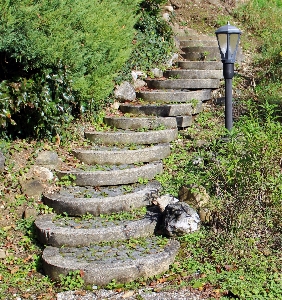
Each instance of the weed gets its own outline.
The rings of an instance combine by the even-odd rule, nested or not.
[[[83,275],[83,271],[79,270],[75,270],[77,271],[71,271],[65,276],[61,274],[59,275],[60,279],[60,284],[63,290],[71,290],[78,289],[82,287],[83,287],[84,283]]]

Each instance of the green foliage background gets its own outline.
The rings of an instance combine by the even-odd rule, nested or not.
[[[74,111],[80,111],[97,109],[111,92],[114,86],[113,79],[129,57],[133,47],[132,40],[135,31],[134,26],[136,22],[139,0],[105,1],[68,0],[42,1],[11,1],[1,0],[0,5],[1,9],[0,26],[0,61],[1,65],[0,106],[0,121],[2,128],[2,137],[6,132],[6,128],[13,135],[23,136],[27,135],[44,136],[51,136],[58,132],[59,126],[71,120],[71,116]]]

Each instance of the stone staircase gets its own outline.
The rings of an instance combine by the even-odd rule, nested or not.
[[[73,155],[82,162],[77,168],[56,171],[60,180],[67,179],[76,185],[65,186],[57,193],[44,194],[43,201],[57,213],[39,216],[35,222],[39,240],[47,246],[43,252],[43,264],[45,273],[57,281],[61,274],[66,275],[71,271],[79,270],[86,284],[105,285],[112,281],[124,283],[140,277],[149,277],[165,272],[173,261],[180,246],[176,240],[160,238],[162,214],[153,203],[161,194],[161,185],[153,178],[163,172],[162,159],[170,155],[170,143],[177,138],[179,128],[184,128],[192,124],[194,116],[202,111],[204,101],[211,99],[211,91],[218,88],[222,77],[222,64],[218,59],[217,46],[214,38],[189,34],[179,32],[178,37],[184,60],[179,61],[176,69],[167,70],[162,79],[147,79],[148,90],[138,91],[137,96],[143,102],[124,103],[119,106],[121,116],[107,116],[103,122],[113,129],[105,131],[85,131],[85,138],[93,144],[91,148],[73,150]]]

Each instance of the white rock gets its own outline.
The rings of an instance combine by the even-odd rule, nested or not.
[[[170,236],[179,236],[191,233],[199,229],[200,225],[200,218],[196,211],[192,208],[185,202],[178,202],[176,203],[167,205],[164,214],[164,224],[163,224],[165,232]]]
[[[166,6],[163,8],[167,11],[172,13],[174,11],[173,6],[169,5],[171,6]]]
[[[169,13],[164,13],[162,17],[166,22],[169,22],[170,21],[170,17]]]
[[[179,200],[176,198],[170,195],[164,195],[160,197],[153,201],[153,204],[158,206],[161,212],[163,212],[165,210],[166,206],[170,204],[177,203]]]
[[[163,71],[157,68],[152,69],[150,70],[153,76],[157,78],[163,77]]]

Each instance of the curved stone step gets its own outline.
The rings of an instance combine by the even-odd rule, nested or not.
[[[95,164],[104,165],[113,165],[132,164],[142,162],[148,162],[157,161],[162,159],[170,155],[170,146],[167,142],[167,144],[163,144],[155,145],[150,147],[146,147],[135,150],[122,149],[110,148],[109,147],[99,150],[79,149],[72,151],[73,155],[81,161],[87,164],[91,165]]]
[[[154,79],[150,80],[146,80],[147,84],[149,88],[164,89],[214,89],[219,88],[219,83],[220,83],[219,79],[177,79],[157,80]]]
[[[180,69],[182,70],[169,70],[165,72],[164,71],[164,76],[170,78],[170,77],[180,79],[221,79],[223,78],[223,74],[222,70],[186,70]]]
[[[101,131],[85,132],[85,137],[93,142],[98,143],[109,145],[118,144],[148,144],[167,143],[175,140],[177,136],[178,130],[174,128],[174,129],[159,130],[144,132],[124,131],[106,132],[108,131],[99,132]]]
[[[192,40],[194,41],[201,40],[199,41],[205,40],[209,41],[213,41],[217,38],[215,36],[211,36],[199,34],[195,33],[196,34],[188,34],[185,32],[181,34],[178,34],[176,37],[176,38],[179,42],[184,41],[188,41]]]
[[[97,217],[89,217],[85,220],[77,220],[77,218],[63,217],[56,219],[56,215],[52,214],[39,216],[35,222],[37,232],[37,236],[40,242],[45,245],[50,245],[56,247],[68,246],[71,247],[88,246],[93,243],[105,242],[123,240],[150,236],[154,234],[161,213],[147,212],[147,214],[141,218],[136,220],[118,220],[112,221],[105,218]]]
[[[202,70],[223,70],[223,66],[221,61],[178,61],[177,64],[181,69],[185,69]]]
[[[153,200],[154,200],[158,197],[161,187],[160,183],[156,181],[151,181],[147,185],[137,184],[132,186],[104,187],[100,187],[98,190],[90,187],[81,187],[77,186],[71,187],[66,187],[55,193],[47,193],[43,194],[43,202],[50,207],[58,214],[66,213],[70,216],[81,216],[90,213],[91,215],[98,216],[101,214],[108,214],[120,211],[128,211],[145,206],[151,205]]]
[[[149,163],[142,166],[126,165],[124,169],[120,169],[100,171],[88,171],[76,169],[69,171],[56,171],[57,176],[61,181],[62,177],[71,175],[75,177],[75,178],[72,182],[77,185],[82,186],[105,186],[126,184],[138,182],[141,178],[149,180],[153,179],[156,175],[163,172],[163,167],[161,162],[152,162],[154,163]]]
[[[180,41],[180,47],[196,47],[209,46],[218,47],[218,43],[215,37],[213,40],[184,40]]]
[[[195,103],[176,104],[154,105],[153,104],[147,105],[139,105],[121,104],[119,108],[120,111],[124,113],[140,114],[151,115],[155,115],[165,117],[177,116],[186,115],[192,115],[200,113],[202,110],[202,102],[195,99]]]
[[[221,61],[221,58],[220,53],[218,48],[214,47],[187,47],[182,49],[185,53],[181,54],[182,57],[187,60],[192,61]],[[193,52],[192,50],[195,48],[195,49],[199,48],[207,49],[210,48],[210,50],[204,50],[196,51],[196,50]]]
[[[96,245],[77,248],[65,247],[60,249],[48,246],[43,252],[42,258],[45,274],[56,280],[60,280],[60,274],[66,275],[71,271],[80,270],[85,284],[93,284],[102,286],[107,284],[114,280],[118,283],[125,283],[136,279],[139,277],[148,277],[156,275],[168,270],[170,264],[173,262],[179,248],[179,242],[175,240],[169,240],[165,247],[157,245],[157,238],[152,237],[145,240],[146,244],[145,248],[141,247],[129,241],[127,245],[123,244],[113,244],[113,249],[109,246],[104,246]]]
[[[108,116],[110,117],[105,117],[104,120],[105,124],[109,126],[125,130],[130,129],[134,130],[144,128],[152,130],[157,128],[161,126],[163,126],[166,128],[176,128],[177,124],[175,118],[150,117],[112,117]]]
[[[203,101],[211,99],[211,90],[209,89],[202,89],[204,90],[192,91],[167,90],[165,91],[161,90],[143,91],[136,94],[138,98],[142,98],[144,100],[148,102],[168,102],[166,103],[175,102],[192,102],[190,101],[197,99],[195,100]]]
[[[197,52],[201,53],[205,52],[206,53],[213,53],[220,54],[219,48],[217,44],[216,46],[198,46],[182,47],[182,51],[188,54],[189,53],[193,53]]]

